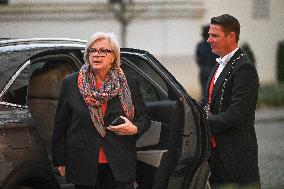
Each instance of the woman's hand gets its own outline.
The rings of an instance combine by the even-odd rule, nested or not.
[[[124,116],[120,116],[123,120],[124,118],[125,123],[115,126],[110,125],[107,129],[114,132],[118,135],[133,135],[137,134],[138,130],[138,128],[133,124],[125,117]]]
[[[57,166],[58,173],[59,171],[60,176],[65,176],[65,166],[60,166],[58,168]]]

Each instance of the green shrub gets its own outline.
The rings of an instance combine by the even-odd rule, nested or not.
[[[255,66],[255,57],[253,52],[249,44],[248,43],[244,43],[241,47],[241,48],[244,52],[249,58],[252,62]]]
[[[283,106],[284,104],[284,83],[279,83],[281,84],[276,84],[266,85],[260,86],[258,94],[258,97],[257,106]]]

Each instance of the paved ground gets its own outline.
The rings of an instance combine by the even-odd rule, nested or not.
[[[259,152],[259,164],[262,186],[263,189],[284,189],[284,106],[279,108],[261,108],[256,111],[256,120],[255,124],[256,132],[258,140]]]

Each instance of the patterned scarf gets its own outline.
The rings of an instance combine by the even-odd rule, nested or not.
[[[84,64],[81,68],[79,72],[78,79],[78,87],[81,94],[90,111],[91,118],[95,127],[101,136],[104,137],[106,133],[106,130],[104,124],[102,113],[102,104],[104,104],[117,95],[118,95],[122,106],[127,118],[132,122],[134,115],[134,107],[132,103],[131,95],[129,87],[125,76],[121,68],[116,69],[112,66],[107,75],[107,76],[100,89],[98,89],[96,85],[94,72],[90,68],[89,64]]]

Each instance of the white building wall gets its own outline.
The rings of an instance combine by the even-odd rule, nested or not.
[[[247,41],[253,51],[256,59],[256,64],[261,83],[263,84],[276,82],[276,57],[278,42],[284,39],[284,0],[270,0],[269,18],[255,18],[253,15],[253,0],[232,1],[228,0],[204,0],[205,13],[202,18],[186,20],[169,20],[155,21],[135,22],[130,26],[129,43],[130,46],[147,49],[160,57],[160,58],[170,70],[184,86],[193,96],[198,96],[200,88],[198,81],[198,69],[196,66],[194,56],[196,45],[200,39],[200,27],[210,22],[211,17],[223,14],[228,13],[234,16],[240,21],[241,25],[240,45]],[[135,40],[135,36],[141,36],[140,38]],[[144,31],[146,27],[148,32]]]
[[[248,42],[254,53],[261,83],[270,83],[275,82],[276,78],[275,73],[277,45],[280,40],[284,40],[284,0],[270,0],[270,17],[261,19],[257,19],[253,17],[253,0],[232,1],[230,0],[203,0],[203,4],[205,11],[203,16],[195,18],[181,19],[166,19],[134,20],[130,23],[128,28],[127,45],[129,47],[145,49],[149,51],[157,57],[175,76],[192,96],[196,98],[199,96],[199,92],[198,69],[195,62],[194,55],[196,45],[201,38],[201,26],[210,22],[211,17],[225,13],[233,14],[241,23],[240,45],[244,42]],[[85,39],[88,40],[91,34],[97,31],[101,31],[114,32],[119,38],[120,32],[120,26],[118,22],[114,20],[103,20],[90,17],[87,19],[76,19],[75,17],[71,19],[51,19],[37,20],[39,19],[23,20],[20,15],[17,19],[4,20],[0,18],[0,37],[28,38],[33,37],[65,37]],[[24,0],[11,0],[10,3],[22,3]],[[55,2],[55,0],[40,0],[40,2]],[[71,2],[71,0],[61,0],[67,2]]]

